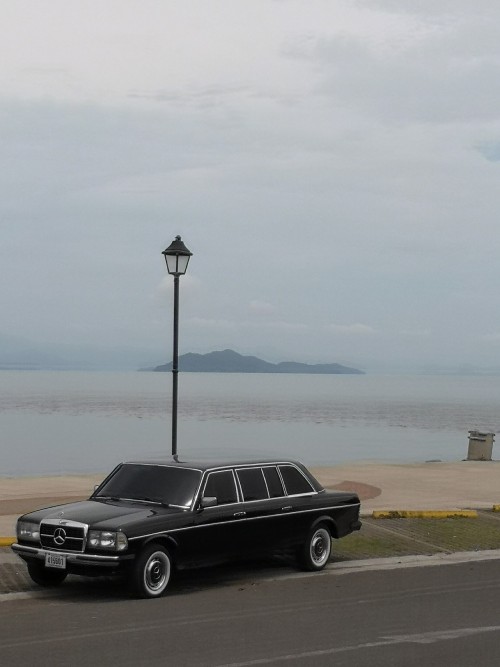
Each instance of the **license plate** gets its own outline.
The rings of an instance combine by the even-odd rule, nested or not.
[[[66,569],[66,557],[65,555],[50,553],[45,554],[45,566],[51,568]]]

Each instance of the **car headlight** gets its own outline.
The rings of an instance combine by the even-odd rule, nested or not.
[[[27,521],[17,521],[17,536],[18,540],[40,541],[40,527],[38,523]]]
[[[87,546],[100,549],[107,549],[117,551],[127,550],[128,542],[126,535],[122,532],[102,531],[91,530],[88,534],[87,541]]]

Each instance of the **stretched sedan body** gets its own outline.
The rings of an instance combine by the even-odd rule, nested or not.
[[[135,595],[142,597],[157,597],[167,589],[173,570],[263,555],[294,556],[303,569],[322,570],[330,559],[332,538],[340,538],[360,528],[359,499],[355,493],[325,491],[301,463],[293,461],[257,461],[214,463],[187,463],[170,460],[161,461],[128,462],[118,465],[86,501],[41,509],[20,517],[17,526],[17,542],[11,547],[27,564],[30,577],[40,585],[48,586],[62,583],[68,573],[85,575],[126,574]]]

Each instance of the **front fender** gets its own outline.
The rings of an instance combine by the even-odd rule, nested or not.
[[[162,534],[158,535],[150,536],[142,541],[140,547],[138,551],[142,550],[145,546],[153,543],[161,545],[165,547],[174,555],[178,548],[178,543],[176,539],[170,535],[166,534]]]

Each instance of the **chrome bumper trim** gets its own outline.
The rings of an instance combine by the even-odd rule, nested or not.
[[[14,552],[21,557],[26,556],[30,558],[45,559],[46,553],[52,553],[66,556],[67,562],[83,565],[110,565],[117,564],[124,560],[128,560],[134,557],[133,555],[110,555],[86,554],[79,552],[55,551],[38,547],[32,547],[24,545],[20,545],[15,543],[10,546]]]

